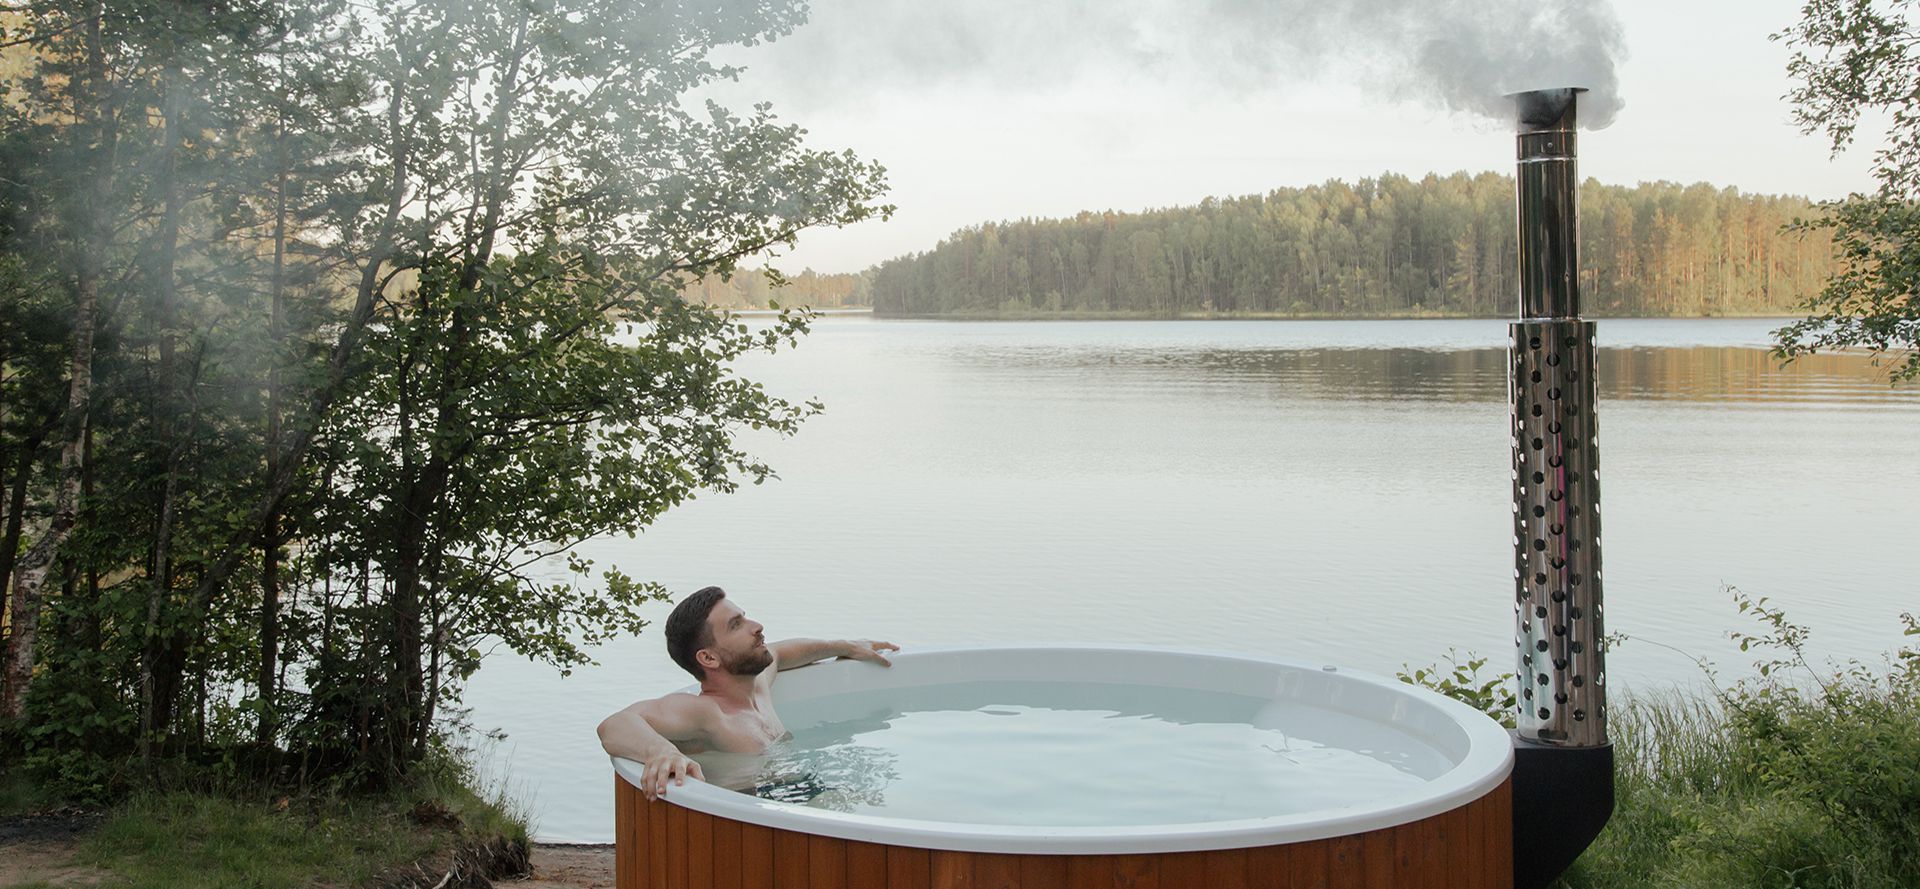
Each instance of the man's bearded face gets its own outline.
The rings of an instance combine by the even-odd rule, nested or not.
[[[773,663],[773,657],[770,650],[762,644],[746,652],[734,654],[721,653],[722,669],[733,675],[748,676],[758,675]]]

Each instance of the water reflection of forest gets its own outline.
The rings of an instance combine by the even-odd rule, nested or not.
[[[1279,387],[1287,396],[1349,400],[1402,399],[1445,401],[1500,401],[1505,399],[1505,349],[1436,350],[1405,348],[1291,349],[1062,351],[1057,349],[999,350],[970,356],[1003,372],[1077,371],[1143,373],[1174,386],[1230,382]],[[1889,386],[1884,370],[1863,354],[1822,354],[1802,357],[1784,366],[1764,348],[1689,346],[1601,349],[1598,358],[1602,398],[1771,403],[1840,403],[1897,409],[1920,409],[1920,385]]]

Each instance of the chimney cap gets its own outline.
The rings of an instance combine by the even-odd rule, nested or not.
[[[1573,129],[1575,125],[1575,110],[1578,94],[1590,91],[1585,87],[1573,86],[1522,91],[1506,94],[1516,103],[1516,122],[1522,130],[1560,129]]]

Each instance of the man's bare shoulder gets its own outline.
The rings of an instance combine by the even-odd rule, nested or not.
[[[664,715],[684,716],[707,715],[718,715],[721,711],[717,702],[708,696],[687,692],[672,692],[661,697],[639,702],[635,706],[642,707]]]

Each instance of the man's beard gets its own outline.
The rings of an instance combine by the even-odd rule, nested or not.
[[[729,658],[723,662],[722,666],[729,674],[744,676],[756,676],[772,664],[773,658],[770,649],[761,647],[736,659]]]

